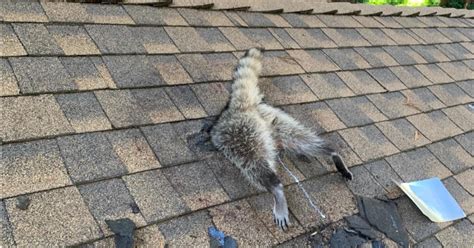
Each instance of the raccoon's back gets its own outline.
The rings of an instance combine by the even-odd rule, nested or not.
[[[254,118],[252,115],[244,114],[228,115],[227,118],[221,119],[211,132],[212,137],[212,141],[215,147],[221,151],[229,158],[234,160],[237,159],[243,162],[251,160],[256,160],[265,156],[265,148],[264,150],[265,137],[262,133],[264,128],[261,124],[259,119]]]

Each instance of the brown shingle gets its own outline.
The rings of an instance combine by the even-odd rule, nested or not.
[[[349,127],[365,125],[385,120],[388,119],[364,96],[360,96],[362,97],[357,97],[337,99],[327,101],[327,103],[330,107],[338,116],[344,123],[345,125]]]
[[[467,103],[473,101],[472,97],[468,96],[462,89],[452,82],[451,84],[447,84],[437,85],[429,87],[429,88],[446,106],[450,106],[455,105]]]
[[[474,114],[472,109],[471,109],[466,105],[461,105],[463,106],[459,106],[443,109],[442,111],[455,123],[465,131],[473,130],[474,128]]]
[[[424,64],[422,65],[415,65],[416,68],[427,78],[434,84],[451,82],[453,81],[444,71],[435,64]]]
[[[206,117],[207,115],[204,109],[199,102],[194,93],[189,86],[176,86],[172,87],[164,88],[170,97],[173,102],[184,116],[185,118],[190,119]]]
[[[245,50],[249,49],[253,47],[261,47],[267,50],[282,49],[282,47],[278,41],[269,31],[268,29],[258,28],[226,28],[224,27],[219,29],[234,46],[239,50]]]
[[[1,198],[5,198],[28,193],[66,186],[72,184],[61,157],[58,146],[55,140],[41,140],[39,141],[29,142],[16,144],[6,145],[2,147],[2,155],[0,159],[2,166],[2,183],[9,186],[1,190]],[[48,177],[48,181],[43,179]]]
[[[0,96],[15,95],[19,94],[19,89],[16,78],[10,65],[6,59],[0,59]]]
[[[420,29],[411,29],[412,33],[413,32],[417,35],[424,41],[428,44],[441,43],[447,43],[452,42],[436,29],[432,28],[422,28]]]
[[[195,54],[177,55],[178,59],[195,82],[213,81],[222,80],[232,80],[232,72],[236,65],[237,60],[233,54],[229,53],[219,53],[217,54]]]
[[[229,198],[215,177],[211,169],[203,162],[198,162],[194,163],[176,166],[163,170],[164,175],[166,176],[171,183],[173,187],[181,197],[188,207],[193,211],[203,208],[205,208],[229,201]]]
[[[364,46],[368,46],[370,45],[367,40],[362,37],[355,29],[336,29],[322,28],[323,32],[328,36],[340,47],[351,47]]]
[[[430,63],[443,62],[451,60],[439,49],[435,46],[416,45],[418,46],[411,46],[411,48],[412,48],[428,62]]]
[[[388,52],[400,65],[410,65],[415,64],[426,63],[425,59],[416,52],[413,50],[408,46],[393,46],[389,47],[384,47],[384,50]]]
[[[84,5],[86,13],[89,15],[89,19],[94,23],[107,24],[134,24],[134,22],[122,7],[121,5],[116,5],[94,4],[88,4]]]
[[[395,76],[396,75],[387,68],[382,68],[378,69],[371,69],[366,71],[386,89],[389,91],[396,91],[404,89],[406,89],[406,86]]]
[[[362,27],[360,23],[353,18],[352,16],[337,15],[318,15],[317,17],[325,24],[329,27],[344,28],[353,28]]]
[[[363,161],[366,161],[378,158],[387,156],[398,152],[398,150],[379,130],[375,125],[371,125],[358,128],[345,129],[345,130],[339,132],[340,134]]]
[[[312,90],[319,99],[323,99],[341,97],[353,96],[354,94],[340,78],[334,73],[321,73],[319,74],[308,74],[302,75],[302,78],[306,83]]]
[[[40,4],[36,1],[4,1],[0,7],[0,14],[2,21],[11,22],[48,22],[48,18],[44,13]]]
[[[240,246],[247,247],[270,246],[274,245],[278,242],[266,228],[262,228],[264,225],[250,206],[246,200],[243,200],[235,202],[229,203],[212,208],[209,210],[213,221],[218,229],[233,237],[237,241]],[[271,211],[270,206],[267,211]],[[236,223],[246,223],[244,224],[234,224]]]
[[[227,103],[229,99],[230,93],[230,84],[220,83],[210,83],[206,84],[201,84],[191,85],[192,90],[194,91],[201,104],[202,104],[206,111],[210,115],[217,115],[223,110]]]
[[[23,47],[19,40],[15,34],[12,27],[10,25],[6,24],[0,24],[0,33],[2,33],[2,35],[0,39],[0,57],[9,56],[13,56],[26,55],[26,52]]]
[[[166,84],[170,85],[185,84],[189,84],[194,82],[189,75],[175,56],[171,55],[162,55],[158,56],[147,56],[150,65],[155,69],[156,69],[163,80]]]
[[[426,78],[413,66],[399,66],[397,67],[391,67],[390,70],[409,88],[410,88],[429,85],[432,83]]]
[[[352,89],[355,94],[365,94],[372,93],[383,92],[386,90],[382,86],[375,81],[367,72],[363,71],[343,71],[341,72],[337,72],[337,75]]]
[[[326,27],[326,25],[315,15],[310,15],[290,14],[282,14],[282,18],[283,17],[290,23],[292,27],[299,28],[309,28],[322,27]]]
[[[395,66],[399,65],[393,58],[392,56],[391,56],[381,48],[377,47],[359,48],[354,48],[354,49],[367,60],[370,65],[374,67],[380,67]]]
[[[423,113],[418,115],[410,116],[407,119],[419,130],[429,139],[432,141],[440,140],[445,138],[454,136],[463,132],[443,113],[440,110],[428,113]]]
[[[293,103],[309,102],[317,100],[316,96],[313,94],[306,84],[302,81],[300,77],[296,76],[292,76],[288,77],[277,77],[261,79],[259,83],[261,88],[262,92],[265,96],[266,101],[271,104],[276,105],[290,104]]]
[[[231,51],[236,50],[229,42],[221,32],[216,28],[203,28],[181,27],[165,27],[166,32],[170,35],[171,38],[178,47],[180,51],[185,52],[212,51]]]
[[[111,125],[101,107],[94,94],[89,92],[84,93],[66,94],[59,95],[55,95],[56,99],[69,122],[74,129],[77,133],[88,132],[111,129]]]
[[[355,51],[353,49],[347,48],[345,49],[324,49],[323,51],[343,70],[349,70],[369,68],[371,67],[369,63],[360,55]]]
[[[322,102],[315,102],[313,103],[309,103],[294,105],[288,105],[283,107],[284,111],[285,111],[298,120],[306,126],[318,132],[328,132],[344,128],[346,127],[336,115],[329,107],[326,103]]]
[[[235,26],[226,16],[223,12],[217,11],[200,10],[188,8],[181,8],[177,10],[186,20],[191,26],[216,26],[220,27],[225,26]]]
[[[443,63],[438,63],[437,65],[443,70],[452,78],[457,81],[460,81],[465,80],[474,79],[474,75],[473,70],[467,67],[464,63],[460,62],[447,62]]]
[[[47,25],[48,30],[66,55],[85,55],[100,54],[98,49],[83,27],[79,26],[61,25]]]
[[[140,53],[142,54],[146,52],[139,38],[135,36],[132,32],[132,27],[127,26],[123,25],[84,25],[87,31],[93,39],[103,54],[109,54],[136,53]]]
[[[370,44],[374,46],[395,45],[395,42],[391,39],[380,29],[357,29],[357,30]]]
[[[159,27],[133,27],[132,32],[134,36],[139,37],[140,42],[148,54],[171,53],[179,53],[178,49],[163,28]]]
[[[401,92],[406,98],[406,102],[408,106],[417,110],[424,112],[445,107],[445,105],[427,88],[418,88],[411,90],[405,90]]]
[[[52,35],[43,24],[31,24],[23,23],[21,24],[17,23],[12,25],[15,31],[29,55],[59,55],[63,54],[63,50],[59,46],[54,39]]]
[[[126,10],[137,24],[165,25],[175,26],[179,25],[188,26],[187,22],[181,16],[176,9],[170,8],[158,8],[150,6],[126,5],[124,5],[125,10]]]
[[[406,97],[399,92],[391,92],[389,93],[377,94],[369,95],[368,98],[387,116],[391,119],[398,118],[404,116],[411,115],[420,112],[415,108],[414,108],[408,104]]]
[[[420,43],[409,34],[406,30],[402,29],[382,29],[387,35],[399,45],[415,45]]]
[[[288,54],[298,62],[303,68],[307,72],[311,72],[332,71],[339,70],[339,67],[331,61],[329,57],[326,54],[319,50],[287,50]]]
[[[136,202],[147,223],[155,222],[161,220],[182,214],[189,211],[189,210],[185,203],[171,185],[161,171],[157,170],[153,170],[130,175],[123,177],[124,180],[132,196]],[[159,201],[155,199],[167,199]]]
[[[29,206],[27,210],[22,210],[16,207],[17,199],[13,198],[6,200],[6,206],[9,214],[9,218],[13,226],[16,244],[19,246],[70,246],[100,238],[102,235],[98,226],[84,202],[77,188],[73,187],[69,187],[38,193],[28,196],[32,202]]]
[[[263,54],[263,59],[262,61],[263,69],[261,74],[264,76],[283,75],[294,74],[304,73],[304,71],[296,61],[285,51],[268,51]]]
[[[291,28],[286,30],[295,41],[303,48],[329,48],[336,47],[336,45],[330,38],[326,36],[321,29],[301,29]]]
[[[403,118],[384,122],[376,123],[376,125],[392,143],[396,146],[401,150],[405,150],[425,145],[431,142],[425,137],[412,125],[407,120]]]
[[[0,131],[0,136],[3,141],[11,141],[36,138],[58,135],[62,134],[71,133],[74,131],[72,128],[52,95],[41,95],[39,96],[16,97],[0,98],[0,109],[2,109],[2,119]]]

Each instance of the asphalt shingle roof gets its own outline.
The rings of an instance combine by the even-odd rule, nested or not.
[[[323,157],[309,163],[288,159],[287,164],[300,178],[319,206],[330,217],[324,224],[340,221],[344,217],[357,213],[355,195],[395,198],[413,243],[451,245],[461,239],[468,246],[472,243],[473,189],[472,185],[474,110],[472,106],[474,83],[474,11],[434,8],[408,8],[340,3],[314,5],[308,2],[276,1],[272,4],[226,1],[192,1],[176,0],[168,7],[154,7],[147,5],[115,5],[5,1],[0,2],[0,93],[1,191],[0,214],[2,229],[0,246],[58,246],[83,244],[112,245],[112,234],[105,223],[106,219],[131,218],[137,226],[136,243],[142,246],[208,246],[207,227],[213,224],[236,239],[242,247],[253,246],[302,245],[303,238],[321,225],[298,188],[287,175],[281,176],[286,186],[293,227],[287,234],[276,229],[271,218],[271,195],[249,187],[236,168],[217,153],[200,151],[190,140],[200,131],[206,118],[217,116],[226,104],[231,90],[232,71],[245,50],[252,47],[265,47],[261,85],[267,102],[278,106],[321,133],[338,148],[358,179],[346,184]],[[440,225],[429,222],[400,192],[389,178],[408,181],[432,176],[441,177],[470,217],[461,221]],[[17,200],[26,195],[31,201],[29,208],[23,211],[16,206]],[[154,2],[164,4],[168,1],[131,0],[127,3]],[[211,10],[178,7],[207,7]]]

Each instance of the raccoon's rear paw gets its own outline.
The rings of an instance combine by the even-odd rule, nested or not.
[[[277,210],[275,207],[273,210],[273,216],[275,224],[281,229],[285,231],[289,228],[289,224],[290,224],[289,220],[289,216],[288,209],[283,209]]]

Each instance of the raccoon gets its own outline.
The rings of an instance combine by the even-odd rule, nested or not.
[[[215,148],[240,169],[243,175],[256,187],[271,192],[274,198],[273,214],[275,222],[280,229],[287,230],[289,223],[287,202],[285,197],[283,185],[278,177],[276,168],[279,154],[283,152],[306,158],[313,158],[318,154],[325,154],[331,156],[338,170],[346,178],[350,180],[354,177],[344,163],[340,155],[315,133],[281,110],[263,102],[263,96],[258,86],[258,80],[262,67],[261,61],[263,53],[258,49],[252,48],[239,60],[238,65],[234,73],[234,78],[230,100],[228,104],[210,130],[211,141]]]

